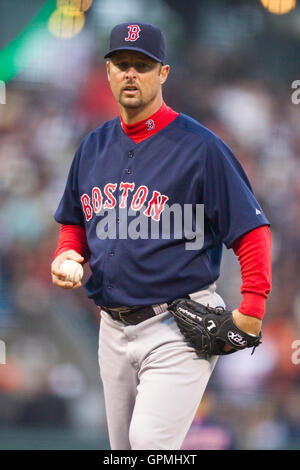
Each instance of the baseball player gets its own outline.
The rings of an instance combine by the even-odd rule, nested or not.
[[[54,284],[64,289],[75,289],[82,284],[68,282],[59,267],[66,258],[82,263],[89,262],[92,274],[84,287],[101,311],[99,343],[99,364],[104,390],[109,436],[112,449],[179,449],[191,424],[219,355],[236,352],[240,349],[259,344],[266,299],[271,287],[270,236],[269,223],[255,197],[243,168],[228,146],[213,133],[193,119],[168,107],[162,98],[162,86],[167,80],[170,68],[166,63],[165,40],[161,31],[152,25],[133,22],[116,25],[112,30],[106,66],[110,87],[119,107],[120,115],[88,134],[80,144],[71,166],[64,193],[54,217],[61,226],[58,244],[51,270]],[[223,244],[234,251],[241,265],[243,299],[239,307],[226,313],[228,322],[217,328],[221,312],[225,313],[225,303],[216,291],[216,281],[219,276]],[[207,321],[202,321],[204,338],[198,351],[185,337],[173,313],[187,314],[192,320],[198,314],[197,305],[209,306]],[[190,237],[198,223],[198,207],[203,207],[203,242]],[[174,207],[183,215],[191,207],[191,230],[186,230],[186,220],[182,217],[182,233],[178,235],[178,219]],[[174,208],[174,224],[170,223],[167,232],[163,226],[164,216]]]

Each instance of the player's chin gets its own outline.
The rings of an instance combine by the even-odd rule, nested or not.
[[[126,108],[137,108],[142,106],[143,104],[143,102],[141,98],[135,97],[127,97],[121,96],[119,101],[122,106]]]

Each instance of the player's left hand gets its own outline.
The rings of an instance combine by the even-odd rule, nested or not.
[[[243,314],[237,309],[235,309],[232,313],[233,320],[236,325],[237,326],[243,331],[251,335],[251,334],[257,336],[258,336],[261,330],[262,322],[263,321],[255,317]],[[228,351],[232,349],[234,349],[229,345],[228,344],[224,346],[224,351]]]
[[[205,355],[227,355],[248,348],[252,348],[252,355],[261,342],[262,335],[260,331],[261,321],[254,317],[250,317],[243,314],[237,310],[232,311],[228,310],[221,306],[214,307],[206,306],[194,300],[183,298],[179,298],[169,303],[168,309],[173,315],[178,327],[187,343],[191,345],[200,358]]]

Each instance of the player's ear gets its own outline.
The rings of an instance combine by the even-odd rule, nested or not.
[[[170,66],[168,65],[164,65],[161,67],[160,74],[160,80],[161,86],[166,81],[170,70]]]
[[[108,80],[109,82],[110,80],[110,61],[106,61],[106,69]]]

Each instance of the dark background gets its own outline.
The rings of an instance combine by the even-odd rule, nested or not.
[[[271,14],[259,1],[141,0],[94,0],[84,16],[84,27],[77,35],[75,26],[63,21],[49,33],[46,21],[35,24],[33,19],[45,1],[0,0],[0,70],[4,73],[14,71],[14,78],[6,84],[6,104],[0,104],[0,338],[6,345],[6,364],[0,364],[0,449],[107,449],[108,445],[102,389],[97,365],[97,348],[99,317],[96,307],[86,298],[83,288],[72,292],[54,288],[51,283],[50,266],[57,241],[59,228],[52,217],[61,197],[70,163],[81,139],[90,130],[115,116],[118,112],[107,85],[103,57],[108,45],[110,29],[117,23],[127,21],[151,22],[162,28],[166,35],[171,73],[164,90],[165,101],[176,110],[190,115],[212,130],[230,145],[246,171],[259,201],[271,222],[273,246],[273,287],[264,321],[264,341],[252,357],[249,350],[220,359],[183,447],[187,449],[288,449],[300,447],[300,356],[295,349],[300,347],[299,223],[300,217],[300,160],[299,105],[292,103],[293,82],[300,79],[300,5],[286,14]],[[225,248],[218,289],[230,308],[239,306],[241,281],[238,263],[232,251]],[[61,38],[66,30],[71,38]]]

